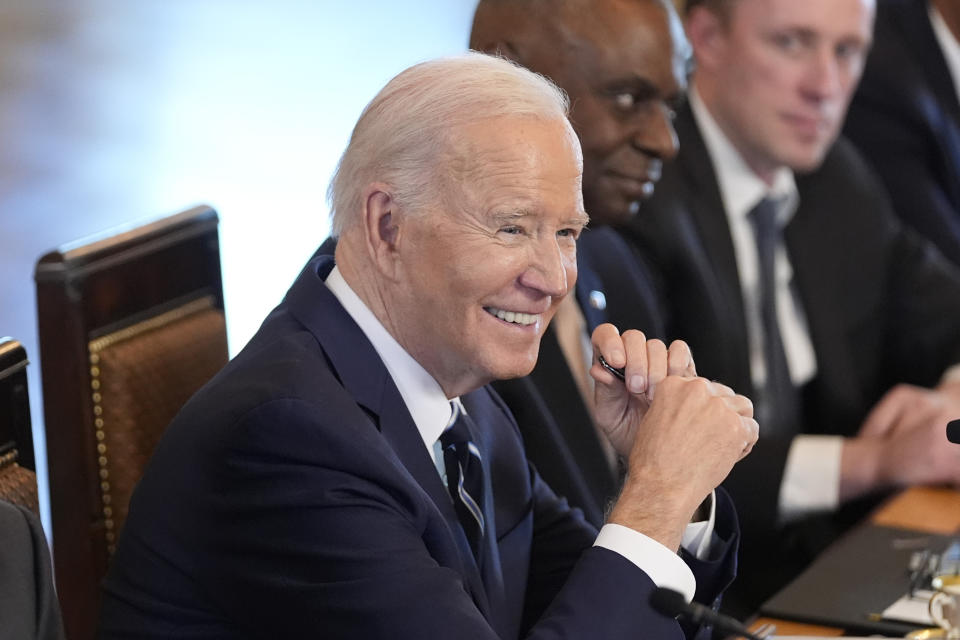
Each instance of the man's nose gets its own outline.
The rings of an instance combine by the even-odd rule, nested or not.
[[[576,274],[575,259],[566,255],[556,238],[546,238],[536,243],[531,250],[531,256],[529,264],[521,276],[520,282],[524,286],[535,290],[541,293],[555,298],[565,295],[573,284]],[[573,280],[568,281],[568,268],[571,268]]]
[[[810,57],[809,63],[803,79],[803,89],[808,96],[821,100],[835,97],[842,90],[842,72],[839,61],[831,48],[824,47]]]
[[[638,122],[633,135],[633,145],[639,150],[649,155],[665,160],[671,160],[677,155],[679,144],[678,138],[673,125],[673,111],[666,103],[660,102],[656,106],[652,114],[642,122]]]

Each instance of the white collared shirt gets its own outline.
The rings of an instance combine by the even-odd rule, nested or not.
[[[773,185],[767,185],[746,163],[709,112],[694,87],[689,96],[691,108],[712,162],[723,202],[734,247],[744,304],[750,352],[751,378],[755,387],[761,387],[766,378],[759,301],[759,277],[753,228],[746,216],[762,198],[769,196],[784,201],[778,213],[782,230],[793,216],[800,201],[792,170],[783,166],[774,173]],[[788,521],[816,511],[833,510],[838,506],[843,439],[839,436],[818,436],[802,435],[795,438],[789,451],[779,494],[779,511],[781,520]],[[777,315],[791,378],[795,386],[801,387],[816,375],[817,363],[804,312],[791,284],[793,270],[782,238],[775,250],[775,270]]]
[[[384,363],[415,423],[427,449],[438,468],[442,470],[442,461],[436,458],[434,446],[451,416],[450,399],[446,398],[440,386],[430,375],[393,337],[342,277],[335,265],[326,280],[327,286],[370,341]],[[594,544],[618,553],[632,562],[647,574],[656,585],[681,591],[689,602],[697,589],[692,570],[674,552],[651,538],[632,529],[608,523],[601,530]],[[684,544],[700,557],[706,557],[715,522],[715,501],[713,499],[709,522],[690,525],[684,539]]]
[[[956,91],[960,100],[960,44],[932,2],[929,7],[929,16],[936,39],[943,54]]]

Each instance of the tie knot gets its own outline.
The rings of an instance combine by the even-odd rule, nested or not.
[[[450,403],[451,407],[451,415],[446,427],[440,437],[440,441],[443,448],[471,442],[472,436],[463,410],[459,403],[454,401]]]
[[[774,198],[770,196],[766,196],[757,203],[748,213],[748,217],[757,232],[761,230],[768,230],[776,228],[778,215],[782,200],[778,198]]]

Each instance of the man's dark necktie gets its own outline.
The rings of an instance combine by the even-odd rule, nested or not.
[[[472,422],[457,402],[451,402],[452,414],[446,430],[440,435],[440,441],[443,451],[448,489],[451,495],[457,515],[479,565],[481,560],[485,527],[483,506],[484,502],[483,488],[484,484],[482,462],[480,452],[472,440]]]
[[[759,304],[766,378],[763,386],[757,389],[757,397],[753,398],[755,405],[755,416],[762,430],[774,433],[788,433],[796,428],[800,411],[799,394],[792,382],[781,335],[776,306],[775,250],[781,235],[777,220],[777,201],[765,197],[747,214],[753,226],[757,249],[759,284]]]

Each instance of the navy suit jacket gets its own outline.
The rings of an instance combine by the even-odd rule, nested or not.
[[[845,126],[845,133],[857,146],[876,170],[890,194],[897,213],[906,223],[934,242],[949,259],[960,265],[960,102],[953,80],[929,19],[927,0],[878,0],[874,45],[869,55],[862,80],[853,100]]]
[[[462,398],[480,433],[476,434],[490,485],[486,522],[495,533],[490,563],[477,567],[436,468],[396,387],[371,344],[322,281],[334,264],[330,256],[313,259],[249,344],[185,406],[164,435],[136,491],[105,584],[101,637],[179,638],[296,637],[313,634],[328,638],[515,638],[529,630],[531,638],[683,637],[677,622],[654,613],[646,603],[654,585],[648,576],[617,553],[591,546],[596,531],[549,489],[526,461],[516,424],[500,399],[486,386]],[[715,562],[693,563],[704,598],[730,570],[731,553]]]
[[[803,392],[802,432],[854,436],[869,409],[898,381],[933,387],[947,367],[960,361],[960,272],[927,242],[904,228],[894,215],[881,186],[851,145],[842,139],[835,144],[817,171],[796,177],[801,203],[785,232],[785,242],[794,272],[794,284],[806,316],[819,372]],[[749,397],[753,393],[743,301],[732,239],[712,163],[689,107],[683,108],[675,121],[681,147],[675,162],[668,163],[653,198],[644,205],[643,217],[625,231],[658,266],[669,305],[668,338],[684,338],[690,345],[700,374],[720,381]],[[779,553],[774,566],[765,551],[783,548],[784,532],[777,532],[778,496],[787,454],[795,433],[768,433],[760,424],[760,438],[752,454],[736,465],[725,484],[737,504],[743,532],[741,572],[760,589],[766,577],[772,589],[780,580],[768,568],[787,565],[788,557]],[[817,522],[795,539],[789,560],[802,559],[819,550],[841,528],[861,513],[849,512],[836,522]]]
[[[584,402],[551,325],[543,336],[536,366],[529,376],[494,382],[492,386],[505,401],[518,422],[529,459],[554,490],[583,511],[586,519],[599,528],[603,523],[606,509],[619,490],[621,479],[610,469],[588,407]],[[583,232],[577,244],[578,276],[575,293],[590,332],[603,322],[613,322],[620,330],[641,329],[649,337],[663,337],[664,327],[653,279],[646,265],[628,244],[610,227],[602,227]]]

